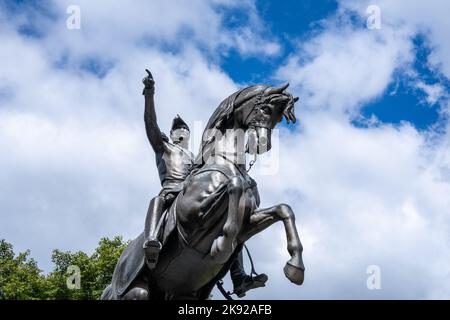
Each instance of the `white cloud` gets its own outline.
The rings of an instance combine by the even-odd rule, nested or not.
[[[73,53],[80,56],[96,54],[105,59],[116,59],[127,55],[130,47],[140,46],[167,47],[177,50],[187,44],[194,44],[209,52],[214,56],[221,52],[225,52],[231,48],[235,48],[242,54],[250,55],[255,54],[266,56],[274,55],[279,52],[279,45],[276,40],[269,39],[265,34],[265,29],[259,18],[253,1],[209,1],[195,0],[187,2],[178,0],[169,2],[160,0],[150,2],[146,1],[122,1],[113,3],[109,1],[87,1],[81,0],[76,3],[81,9],[81,30],[69,30],[65,28],[65,15],[59,17],[58,22],[50,32],[49,50],[56,51],[58,56],[66,52],[71,58]],[[223,12],[227,12],[232,18],[235,11],[244,12],[246,18],[244,22],[231,29],[226,28]],[[57,12],[64,12],[72,1],[53,1]]]
[[[280,202],[290,203],[296,213],[298,226],[304,246],[304,259],[307,270],[304,287],[300,288],[290,284],[281,271],[288,258],[284,240],[278,236],[283,233],[282,228],[272,230],[263,235],[260,240],[250,243],[258,254],[256,260],[259,272],[269,272],[271,277],[267,290],[272,298],[280,297],[289,299],[334,298],[443,298],[449,295],[447,283],[450,275],[450,267],[447,262],[450,258],[449,237],[450,220],[448,216],[450,185],[450,180],[443,180],[429,156],[425,156],[423,149],[427,149],[426,140],[408,124],[397,129],[387,126],[365,129],[358,129],[326,113],[321,112],[304,116],[302,132],[283,133],[280,154],[289,155],[281,158],[280,171],[276,178],[263,176],[257,177],[265,206]],[[366,268],[373,264],[381,266],[382,291],[371,291],[366,288]],[[248,298],[268,298],[267,293],[255,291]],[[258,249],[256,245],[264,242],[266,247]],[[277,242],[278,251],[272,247]]]
[[[439,84],[430,85],[425,83],[421,81],[419,81],[416,85],[416,87],[422,90],[426,95],[426,101],[430,106],[434,105],[440,100],[445,97],[445,90],[443,86]]]
[[[413,57],[411,51],[410,35],[405,29],[375,31],[361,30],[356,31],[348,25],[329,25],[329,29],[308,41],[299,45],[300,53],[292,55],[286,64],[279,69],[277,77],[281,79],[288,79],[295,89],[299,90],[305,104],[308,108],[321,109],[331,109],[337,112],[356,111],[366,102],[381,95],[392,79],[393,74],[396,69],[410,63]]]
[[[414,0],[406,2],[398,1],[379,0],[375,1],[362,1],[349,0],[345,1],[341,1],[342,6],[353,10],[357,10],[361,15],[364,15],[365,10],[369,4],[376,4],[381,9],[382,29],[386,26],[391,27],[405,26],[416,32],[421,32],[426,34],[433,48],[429,63],[442,72],[448,77],[450,77],[450,42],[447,36],[447,32],[450,28],[450,23],[447,12],[450,8],[450,2],[443,0],[434,0],[426,1]]]

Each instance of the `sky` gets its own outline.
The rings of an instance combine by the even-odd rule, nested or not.
[[[450,39],[449,2],[443,0],[413,1],[337,1],[201,0],[103,1],[4,1],[0,1],[0,201],[0,237],[14,244],[16,252],[29,249],[45,273],[51,270],[51,251],[55,249],[92,252],[101,237],[119,235],[131,240],[141,232],[149,201],[160,189],[153,153],[146,139],[143,121],[142,79],[148,67],[155,77],[157,114],[161,129],[167,132],[174,116],[179,113],[193,129],[191,147],[196,152],[203,127],[219,102],[238,89],[256,83],[278,84],[290,82],[289,90],[301,98],[296,105],[297,125],[280,124],[271,154],[263,155],[250,172],[258,183],[262,207],[285,202],[293,208],[304,249],[305,283],[298,287],[284,278],[283,267],[288,258],[283,226],[278,224],[247,241],[258,271],[269,275],[267,287],[247,293],[249,299],[450,299],[450,123],[449,119]],[[70,4],[80,9],[80,28],[68,29],[67,20],[71,18]],[[377,266],[380,286],[374,290],[367,287],[370,266]],[[373,27],[373,4],[379,11],[379,29]],[[228,277],[224,285],[231,289]],[[213,297],[221,298],[216,289]]]

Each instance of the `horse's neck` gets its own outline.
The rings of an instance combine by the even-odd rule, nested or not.
[[[214,160],[220,164],[223,160],[236,166],[239,171],[243,170],[245,173],[246,169],[245,139],[245,132],[241,130],[242,131],[229,131],[219,139],[214,142]],[[236,132],[236,135],[233,135],[233,132]]]

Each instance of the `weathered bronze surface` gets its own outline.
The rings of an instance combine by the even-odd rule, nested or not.
[[[154,92],[154,79],[149,71],[144,81],[145,111],[145,124],[148,137],[155,154],[162,190],[150,203],[144,230],[124,251],[117,264],[111,284],[103,292],[102,299],[207,299],[216,283],[224,277],[230,269],[237,296],[243,296],[246,290],[265,285],[268,276],[263,275],[253,278],[243,272],[241,249],[246,241],[279,220],[284,223],[290,257],[284,268],[285,275],[293,283],[301,285],[304,279],[304,267],[302,259],[302,245],[296,228],[294,212],[288,204],[278,204],[268,208],[259,208],[260,200],[256,182],[248,174],[244,153],[257,155],[270,151],[272,130],[284,117],[289,122],[295,122],[294,105],[297,100],[286,90],[288,86],[255,85],[239,90],[224,100],[213,113],[203,134],[200,151],[196,158],[186,149],[189,138],[189,127],[179,116],[174,121],[169,140],[158,128],[153,98]],[[234,139],[231,145],[224,132],[244,132],[248,139]]]

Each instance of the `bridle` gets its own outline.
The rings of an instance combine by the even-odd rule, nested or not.
[[[266,97],[263,100],[263,93],[261,93],[257,95],[256,100],[252,108],[249,112],[245,118],[243,123],[246,124],[248,119],[253,112],[261,109],[261,106],[267,104],[270,100],[270,96]],[[254,119],[251,122],[248,126],[250,128],[257,128],[257,127],[269,129],[271,129],[261,123],[263,121]]]

